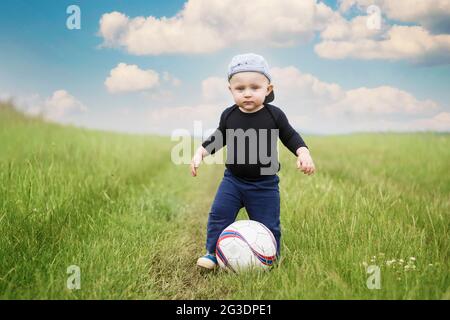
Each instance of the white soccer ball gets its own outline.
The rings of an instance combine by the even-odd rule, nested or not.
[[[251,220],[240,220],[233,223],[224,230],[219,237],[216,248],[216,256],[220,267],[228,269],[233,271],[238,272],[250,269],[259,269],[266,270],[271,267],[276,259],[277,247],[276,241],[272,233],[264,224]]]

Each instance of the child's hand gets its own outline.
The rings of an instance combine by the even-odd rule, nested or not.
[[[302,170],[301,171],[305,174],[310,175],[314,173],[315,171],[315,166],[313,161],[310,155],[310,153],[308,149],[304,147],[302,147],[297,150],[298,159],[297,157],[297,168]]]
[[[191,173],[194,178],[197,174],[197,169],[203,159],[203,157],[207,155],[209,153],[202,147],[200,147],[196,152],[191,162]]]

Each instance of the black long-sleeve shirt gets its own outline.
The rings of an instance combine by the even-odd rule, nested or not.
[[[298,148],[307,146],[301,137],[289,123],[287,117],[281,109],[271,104],[264,104],[264,107],[257,111],[252,113],[244,113],[236,104],[222,111],[220,119],[219,126],[214,133],[207,138],[202,144],[209,154],[213,154],[227,144],[227,154],[226,167],[235,175],[241,178],[249,180],[257,180],[266,175],[275,175],[281,168],[278,158],[277,142],[279,138],[286,147],[295,155]]]

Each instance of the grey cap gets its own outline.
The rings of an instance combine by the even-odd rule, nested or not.
[[[250,71],[257,72],[264,74],[268,79],[270,84],[271,80],[271,76],[269,72],[269,68],[268,64],[264,58],[260,55],[252,53],[247,53],[234,56],[228,68],[228,80],[230,80],[233,75],[240,72],[246,72]],[[270,94],[266,97],[264,103],[268,103],[274,100],[274,94],[273,89]]]

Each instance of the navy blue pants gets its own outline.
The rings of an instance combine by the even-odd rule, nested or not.
[[[207,227],[207,233],[206,248],[208,252],[215,253],[216,244],[221,232],[229,225],[234,222],[239,211],[243,207],[245,207],[250,219],[263,223],[273,234],[277,243],[277,256],[280,252],[280,240],[281,236],[280,223],[280,206],[279,181],[278,175],[272,175],[262,176],[261,180],[255,181],[250,181],[239,178],[234,175],[227,169],[225,169],[224,176],[218,189],[210,212]]]

